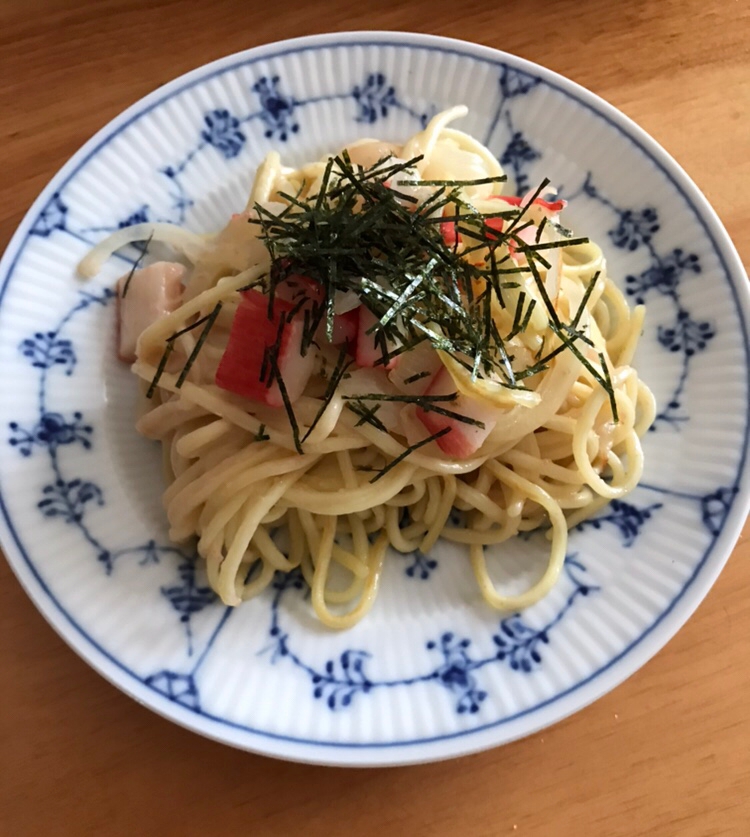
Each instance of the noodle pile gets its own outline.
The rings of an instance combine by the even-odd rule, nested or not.
[[[345,629],[360,620],[373,605],[388,549],[429,552],[439,538],[465,546],[483,598],[495,609],[523,609],[543,597],[556,582],[565,558],[568,529],[635,487],[643,470],[640,438],[654,419],[654,399],[631,365],[643,322],[643,307],[632,309],[608,275],[601,249],[591,242],[548,251],[551,266],[543,276],[560,320],[568,323],[580,309],[587,342],[581,344],[587,364],[573,351],[559,351],[527,383],[528,389],[494,400],[496,424],[481,447],[467,459],[448,458],[434,441],[421,447],[414,442],[429,435],[416,419],[414,404],[382,403],[377,424],[364,421],[347,406],[347,397],[357,393],[358,376],[373,375],[373,370],[354,370],[327,399],[324,394],[337,358],[332,347],[321,346],[311,382],[293,406],[304,452],[297,449],[286,410],[255,403],[216,386],[216,370],[226,347],[241,291],[267,275],[272,262],[257,225],[244,223],[257,205],[272,213],[289,205],[280,195],[316,195],[327,160],[293,170],[282,167],[278,155],[272,152],[257,172],[246,214],[235,219],[218,235],[201,237],[161,225],[138,225],[96,249],[81,265],[81,273],[94,273],[113,249],[148,236],[170,243],[191,265],[181,307],[148,327],[140,338],[133,370],[150,396],[136,429],[162,444],[168,483],[163,499],[173,541],[197,540],[197,550],[205,561],[210,584],[228,606],[256,596],[271,583],[275,573],[300,569],[310,588],[313,610],[326,626]],[[503,174],[494,156],[470,136],[445,126],[466,111],[457,107],[439,116],[401,148],[369,140],[348,147],[351,160],[367,168],[389,153],[405,160],[422,154],[412,192],[421,200],[419,180],[479,181]],[[512,597],[495,588],[488,573],[484,549],[548,524],[551,543],[547,568],[527,592]],[[510,348],[527,363],[557,345],[530,275],[520,273],[520,289],[540,303]],[[496,210],[500,184],[489,182],[465,187],[465,198],[481,211]],[[214,311],[218,302],[223,304],[198,352],[201,329],[183,329]],[[182,382],[179,377],[189,357],[195,359]],[[600,385],[601,376],[611,381],[611,393]],[[167,342],[173,349],[164,362]]]

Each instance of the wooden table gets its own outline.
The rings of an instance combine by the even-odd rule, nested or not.
[[[258,758],[202,739],[160,719],[108,685],[63,644],[35,610],[3,561],[0,567],[0,835],[285,834],[374,834],[386,828],[394,835],[628,835],[742,835],[750,833],[750,726],[748,696],[750,683],[750,545],[745,534],[707,601],[669,646],[625,684],[580,714],[530,739],[458,761],[413,768],[362,771],[313,768]],[[602,95],[640,123],[678,159],[714,204],[745,260],[750,259],[750,10],[745,0],[628,0],[559,0],[555,3],[393,0],[364,8],[343,0],[289,0],[274,7],[245,0],[25,0],[0,2],[0,135],[3,176],[0,180],[0,242],[6,242],[35,196],[70,154],[124,107],[176,75],[225,54],[281,38],[329,30],[368,29],[414,30],[478,41],[538,61]]]

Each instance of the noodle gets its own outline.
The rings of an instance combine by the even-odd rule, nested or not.
[[[501,247],[505,275],[517,270],[495,303],[487,280],[487,317],[508,335],[508,355],[534,374],[523,387],[477,371],[478,360],[441,349],[435,353],[457,392],[433,402],[399,404],[383,367],[371,371],[362,397],[364,372],[350,371],[326,394],[337,360],[330,346],[319,349],[310,381],[290,410],[250,400],[217,384],[217,368],[228,349],[244,289],[265,285],[274,262],[260,238],[260,219],[291,212],[290,191],[301,201],[322,194],[332,176],[346,180],[328,159],[297,171],[283,168],[278,153],[272,152],[258,170],[246,211],[215,236],[197,236],[167,225],[138,224],[99,244],[80,265],[81,274],[93,275],[116,248],[151,235],[173,246],[193,265],[180,304],[141,332],[133,371],[154,396],[136,425],[140,432],[163,443],[170,484],[163,496],[173,540],[196,538],[211,584],[226,604],[235,605],[262,592],[276,574],[299,570],[311,589],[311,604],[319,620],[331,628],[350,628],[373,606],[388,546],[403,552],[430,551],[440,538],[464,546],[483,597],[492,607],[505,610],[527,607],[550,592],[565,559],[568,530],[614,498],[622,498],[635,487],[644,469],[640,439],[656,414],[653,396],[630,366],[643,325],[643,307],[631,308],[609,276],[601,249],[589,241],[561,242],[551,202],[502,203],[499,162],[483,145],[447,124],[467,111],[460,106],[440,114],[396,152],[393,159],[416,160],[393,186],[402,201],[428,206],[443,179],[467,184],[438,219],[462,212],[502,218],[492,229],[510,230]],[[546,570],[524,593],[510,596],[496,589],[488,572],[485,548],[549,524],[550,551]],[[464,455],[447,455],[420,414],[456,416],[450,398],[479,403],[493,424],[479,445]],[[491,234],[474,245],[470,238],[452,246],[476,264],[495,264]],[[378,158],[384,143],[364,140],[350,147],[352,161]],[[428,324],[423,330],[436,349],[444,345],[441,327]],[[451,432],[486,424],[464,412]],[[358,305],[362,300],[337,292],[336,305]],[[213,312],[215,322],[204,337],[192,324],[205,322]],[[566,332],[554,328],[558,319],[571,324]]]

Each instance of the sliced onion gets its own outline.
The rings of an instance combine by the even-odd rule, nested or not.
[[[416,168],[408,168],[393,175],[391,179],[386,181],[386,185],[396,193],[396,199],[404,206],[411,209],[424,202],[435,192],[436,187],[422,186],[418,182],[422,177]],[[388,165],[398,165],[408,162],[404,159],[394,157],[388,161]],[[418,203],[413,203],[409,198],[413,198]]]
[[[90,279],[98,274],[106,261],[118,250],[131,243],[150,239],[167,244],[182,254],[191,262],[197,261],[206,246],[207,238],[174,225],[166,223],[142,223],[119,229],[93,247],[91,251],[82,259],[77,268],[78,275],[84,279]]]
[[[370,139],[363,139],[353,143],[345,148],[353,165],[361,165],[366,169],[370,169],[385,158],[393,158],[399,154],[401,150],[400,146],[395,145],[391,143]],[[390,159],[389,159],[388,165],[392,164]]]
[[[530,390],[512,389],[503,385],[499,382],[484,378],[478,378],[472,382],[471,374],[466,368],[445,351],[439,350],[438,352],[459,393],[477,401],[483,402],[498,407],[510,407],[519,406],[529,408],[537,406],[541,400],[538,393]]]

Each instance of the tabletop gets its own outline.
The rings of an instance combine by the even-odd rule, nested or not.
[[[723,574],[689,623],[649,664],[613,692],[571,718],[525,740],[456,761],[400,769],[344,770],[288,764],[233,750],[176,727],[127,698],[92,671],[62,642],[35,610],[3,560],[0,565],[0,835],[269,834],[372,834],[388,828],[396,835],[678,835],[682,837],[745,834],[750,816],[750,719],[746,708],[750,677],[750,526],[746,528]],[[86,139],[127,106],[169,79],[222,55],[275,40],[327,31],[374,29],[418,31],[475,41],[534,60],[584,85],[625,112],[665,146],[703,190],[725,224],[745,263],[750,259],[750,6],[742,0],[560,0],[548,3],[394,0],[361,6],[340,0],[288,0],[271,16],[264,4],[235,0],[4,0],[0,5],[0,133],[5,173],[0,182],[0,249],[5,245],[30,204],[56,170]]]

